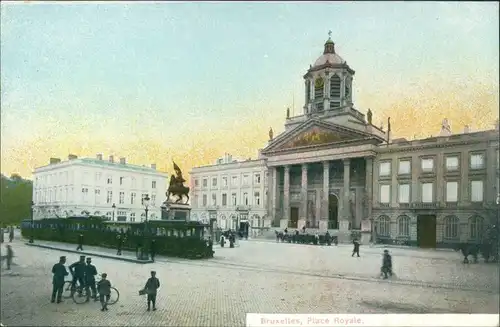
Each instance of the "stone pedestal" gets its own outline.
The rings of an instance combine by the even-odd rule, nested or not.
[[[281,219],[280,222],[280,228],[283,229],[287,228],[288,226],[288,219]]]
[[[319,223],[319,232],[322,233],[326,233],[326,232],[328,229],[328,220],[320,220]]]
[[[371,234],[369,233],[363,232],[362,231],[361,236],[360,244],[366,245],[370,243]]]
[[[297,225],[298,229],[301,230],[302,230],[302,229],[306,224],[306,219],[299,219]]]
[[[191,208],[189,204],[171,203],[166,203],[166,207],[162,209],[162,220],[167,220],[186,221],[190,221],[190,216]]]
[[[349,230],[349,221],[347,220],[340,220],[339,223],[339,231],[340,231],[344,232]]]

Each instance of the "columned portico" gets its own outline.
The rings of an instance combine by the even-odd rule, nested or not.
[[[306,164],[302,164],[301,177],[301,195],[300,216],[298,224],[298,228],[302,228],[306,224],[308,213],[308,165]]]
[[[351,222],[351,218],[350,193],[350,164],[351,162],[349,158],[343,160],[344,167],[343,172],[344,172],[343,177],[343,193],[342,202],[343,206],[342,215],[339,220],[339,230],[349,230],[349,222]]]
[[[329,206],[329,177],[330,163],[331,162],[327,161],[322,162],[323,166],[323,185],[321,201],[321,219],[319,224],[319,228],[321,232],[328,230]]]
[[[290,167],[291,166],[288,165],[284,166],[284,177],[283,198],[283,218],[280,224],[282,228],[284,226],[288,226],[288,222],[290,218]]]

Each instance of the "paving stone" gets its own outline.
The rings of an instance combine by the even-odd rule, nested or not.
[[[351,248],[346,246],[328,247],[252,242],[241,242],[240,247],[233,249],[217,249],[214,260],[189,260],[161,258],[154,264],[141,265],[104,258],[92,258],[100,274],[106,271],[111,282],[120,292],[120,300],[106,312],[100,312],[98,303],[77,305],[70,299],[59,305],[50,303],[51,283],[51,268],[61,255],[67,255],[68,264],[78,260],[78,254],[27,246],[19,240],[13,243],[16,264],[10,273],[2,269],[1,278],[1,311],[2,323],[8,326],[30,325],[77,326],[244,326],[245,313],[494,313],[498,313],[499,298],[498,289],[498,266],[482,264],[464,266],[460,262],[460,256],[454,252],[444,255],[423,254],[413,259],[410,250],[405,258],[403,250],[394,258],[398,279],[385,282],[377,277],[381,259],[381,250],[362,249],[361,258],[350,258]],[[162,284],[158,296],[158,312],[146,312],[146,298],[137,294],[145,283],[151,270],[155,270]],[[474,290],[466,289],[467,285],[476,286]],[[492,278],[496,273],[496,285]]]

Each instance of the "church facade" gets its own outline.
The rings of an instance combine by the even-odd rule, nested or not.
[[[254,228],[302,229],[339,234],[360,229],[378,242],[400,242],[428,247],[479,239],[486,228],[498,220],[499,168],[499,139],[498,122],[493,130],[452,134],[446,119],[442,124],[439,136],[419,140],[391,139],[389,119],[386,130],[373,125],[371,110],[365,115],[356,109],[352,102],[352,88],[355,71],[336,53],[333,41],[328,38],[322,54],[304,75],[305,104],[301,115],[292,117],[287,113],[284,132],[274,137],[271,129],[267,146],[259,151],[259,158],[246,164],[265,175],[264,185],[259,194],[264,196],[257,214],[251,214],[253,206],[249,204],[245,217],[259,216],[259,224],[249,223]],[[245,166],[236,161],[225,164],[194,168],[191,177],[195,185],[198,178],[220,178],[223,171],[231,170],[231,165]],[[217,211],[235,211],[234,215],[225,215],[240,218],[239,193],[234,207],[212,203],[212,216],[218,225],[239,227],[239,223],[229,224],[219,221]],[[193,203],[193,213],[201,217],[206,210],[201,203]],[[213,192],[194,187],[194,197]]]

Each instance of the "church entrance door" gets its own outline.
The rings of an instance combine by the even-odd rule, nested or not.
[[[338,199],[336,195],[334,194],[330,194],[329,196],[328,209],[328,229],[338,229]]]

